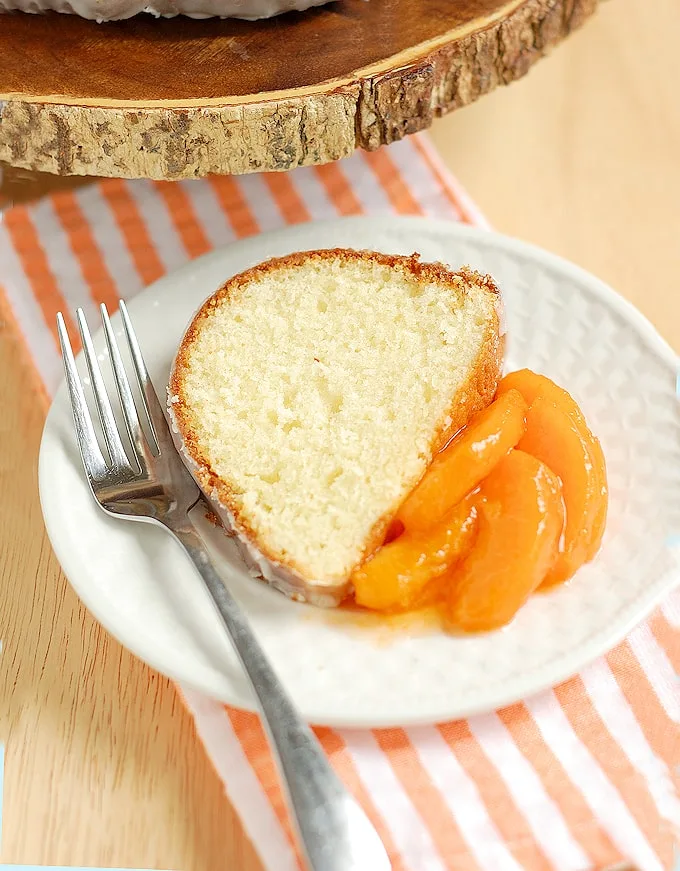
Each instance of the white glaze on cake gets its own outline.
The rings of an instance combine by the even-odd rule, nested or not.
[[[300,11],[329,2],[329,0],[150,0],[77,0],[0,0],[0,12],[17,11],[39,13],[51,11],[69,13],[100,22],[130,18],[140,13],[148,13],[158,17],[171,17],[182,15],[194,18],[229,17],[251,20],[267,18],[289,11]]]

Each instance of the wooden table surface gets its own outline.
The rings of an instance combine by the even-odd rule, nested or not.
[[[209,871],[259,871],[259,864],[198,744],[189,718],[168,681],[134,659],[94,623],[65,582],[43,532],[36,483],[36,461],[42,416],[27,392],[28,379],[6,329],[0,323],[0,489],[0,639],[0,740],[6,748],[2,862]],[[533,241],[568,257],[605,279],[641,308],[673,345],[680,351],[680,294],[677,275],[680,262],[680,105],[678,101],[680,9],[677,0],[611,0],[589,24],[523,80],[436,124],[432,133],[441,154],[499,230]],[[18,191],[31,192],[27,182]]]

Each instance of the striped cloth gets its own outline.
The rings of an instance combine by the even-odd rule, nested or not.
[[[680,595],[676,594],[614,651],[559,687],[497,712],[436,726],[371,731],[318,729],[318,735],[340,776],[363,804],[387,846],[396,871],[529,871],[599,869],[626,859],[645,871],[671,869],[680,819],[678,788],[680,699],[675,671],[680,671]],[[372,154],[358,153],[338,164],[277,174],[168,183],[111,180],[52,196],[32,205],[9,209],[0,223],[0,316],[21,334],[36,374],[36,395],[46,406],[62,375],[55,332],[55,312],[82,306],[94,322],[99,301],[115,310],[118,297],[129,298],[171,269],[223,243],[286,224],[359,213],[424,214],[483,225],[483,217],[439,162],[425,136],[418,135]],[[268,871],[298,871],[300,861],[261,724],[255,715],[228,708],[180,687],[207,750]]]

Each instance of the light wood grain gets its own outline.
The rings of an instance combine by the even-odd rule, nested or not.
[[[440,121],[433,130],[434,140],[445,159],[498,230],[534,242],[577,262],[614,286],[645,313],[674,347],[680,351],[680,290],[677,283],[680,264],[680,102],[677,95],[680,69],[677,35],[680,31],[680,4],[675,0],[654,0],[653,21],[648,4],[627,0],[610,0],[586,27],[520,82],[505,91],[496,91],[482,101]]]
[[[42,415],[26,391],[27,377],[4,329],[0,334],[0,472],[0,636],[5,644],[0,660],[0,739],[7,747],[5,809],[2,861],[169,868],[185,871],[259,871],[256,860],[200,750],[187,717],[168,683],[129,656],[92,621],[64,582],[43,534],[35,486],[35,461]],[[499,229],[541,244],[567,256],[603,277],[644,310],[674,346],[680,350],[680,294],[676,288],[680,231],[680,107],[675,90],[680,71],[676,45],[680,24],[678,0],[654,0],[654,16],[640,0],[611,0],[592,22],[522,81],[435,125],[434,134],[441,153]]]
[[[2,851],[0,862],[209,871],[221,869],[260,870],[260,866],[196,737],[192,721],[170,682],[135,659],[96,623],[66,583],[44,534],[38,498],[36,460],[44,412],[33,391],[33,382],[6,321],[0,324],[0,407],[0,625],[0,741],[6,748]]]

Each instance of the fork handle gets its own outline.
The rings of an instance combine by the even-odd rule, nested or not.
[[[219,576],[197,531],[192,527],[173,531],[202,578],[241,662],[261,708],[265,726],[287,790],[294,818],[310,871],[390,871],[390,863],[375,830],[362,810],[334,773],[323,750],[311,730],[301,719],[259,644],[242,610]]]

